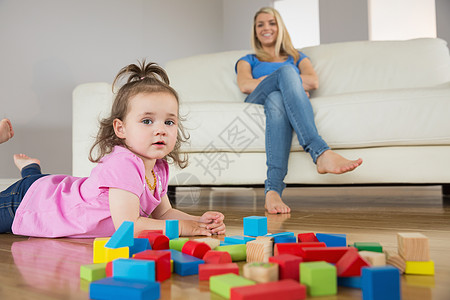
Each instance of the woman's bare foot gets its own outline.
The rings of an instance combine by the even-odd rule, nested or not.
[[[318,173],[322,174],[329,173],[336,174],[340,174],[348,172],[353,170],[362,164],[362,159],[360,158],[356,160],[349,160],[336,153],[331,150],[327,150],[321,154],[318,158],[316,164]]]
[[[5,142],[12,138],[14,136],[14,132],[10,120],[5,118],[5,119],[0,120],[0,144]]]
[[[268,191],[266,194],[265,203],[265,207],[270,214],[285,213],[290,213],[290,209],[282,200],[278,193],[274,191]]]
[[[14,162],[20,171],[26,166],[30,164],[35,163],[40,165],[40,160],[33,158],[31,158],[24,154],[15,154],[14,157]]]

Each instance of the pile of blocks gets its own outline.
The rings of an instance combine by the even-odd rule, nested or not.
[[[80,277],[90,282],[90,298],[95,299],[122,299],[126,294],[126,299],[160,299],[160,283],[171,277],[172,272],[182,276],[197,275],[200,281],[209,280],[210,291],[228,299],[271,299],[275,297],[282,299],[305,299],[308,295],[313,297],[337,294],[338,286],[342,286],[361,289],[364,300],[388,299],[401,299],[400,278],[401,273],[428,275],[434,275],[434,266],[429,257],[428,239],[420,233],[398,233],[398,253],[384,252],[380,243],[370,242],[356,242],[352,245],[347,245],[346,234],[318,233],[301,233],[296,236],[293,232],[267,234],[267,217],[251,216],[243,219],[244,231],[242,236],[226,236],[223,242],[213,238],[201,238],[192,240],[178,237],[178,222],[174,220],[166,220],[166,236],[160,231],[142,231],[137,238],[133,238],[133,223],[125,221],[111,238],[97,238],[94,242],[94,264],[81,266]],[[246,261],[241,270],[236,262]]]

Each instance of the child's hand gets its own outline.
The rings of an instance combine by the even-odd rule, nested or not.
[[[196,236],[201,235],[210,236],[212,235],[211,230],[207,229],[207,224],[205,224],[201,222],[190,220],[179,220],[179,228],[180,236]]]
[[[206,229],[210,230],[212,234],[225,234],[226,229],[225,228],[225,224],[223,223],[224,217],[223,213],[217,212],[213,212],[209,211],[211,212],[206,212],[200,217],[199,222],[206,224]]]

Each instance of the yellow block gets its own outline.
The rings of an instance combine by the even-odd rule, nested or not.
[[[104,237],[106,238],[95,238],[93,245],[93,263],[102,263],[106,262],[105,256],[106,250],[105,245],[108,241],[110,238],[108,237]]]
[[[129,247],[125,247],[114,249],[110,248],[106,248],[105,245],[108,241],[111,238],[97,238],[94,240],[93,253],[93,263],[106,263],[110,261],[114,260],[118,258],[129,258]]]
[[[171,266],[171,273],[173,273],[173,260],[170,260]]]
[[[430,261],[406,261],[405,275],[406,274],[427,275],[433,275],[435,274],[434,267],[434,263],[431,259]]]

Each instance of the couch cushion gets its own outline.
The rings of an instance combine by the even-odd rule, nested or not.
[[[450,145],[450,123],[447,116],[450,111],[450,84],[442,86],[427,88],[386,90],[373,92],[364,92],[316,98],[312,99],[316,122],[319,132],[332,148],[344,148],[411,145]],[[265,120],[263,106],[254,104],[240,103],[203,103],[193,102],[182,104],[181,114],[186,116],[185,126],[191,135],[190,144],[182,146],[183,151],[189,152],[210,151],[219,150],[229,152],[264,152],[264,136]],[[301,150],[297,139],[294,134],[292,150],[299,151]]]
[[[450,61],[449,50],[445,41],[440,39],[425,38],[402,41],[363,41],[327,44],[301,49],[305,54],[309,56],[319,77],[320,87],[311,95],[314,97],[362,91],[389,89],[424,87],[440,84],[450,81]]]

